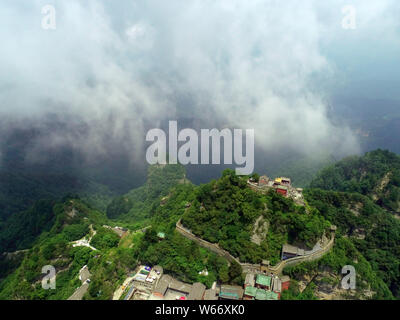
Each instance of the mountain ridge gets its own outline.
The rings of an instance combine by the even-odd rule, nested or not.
[[[241,260],[255,263],[268,258],[273,264],[279,261],[282,245],[286,243],[302,244],[312,247],[315,242],[332,224],[337,226],[335,243],[331,251],[318,260],[284,268],[283,273],[291,276],[291,288],[282,294],[282,299],[322,299],[329,298],[352,299],[400,299],[399,287],[400,223],[370,192],[382,178],[397,160],[392,154],[379,150],[372,155],[366,155],[367,161],[354,158],[322,171],[304,192],[306,209],[272,190],[260,195],[246,186],[248,177],[239,177],[231,170],[225,170],[220,178],[197,187],[186,180],[184,168],[180,166],[153,167],[149,169],[149,181],[144,185],[121,197],[129,197],[134,205],[120,215],[110,217],[73,196],[65,197],[62,201],[46,202],[47,217],[38,203],[34,211],[15,216],[15,223],[31,214],[32,221],[21,227],[31,231],[24,244],[14,249],[28,248],[11,260],[2,255],[0,259],[0,299],[67,299],[79,285],[78,272],[84,265],[88,265],[92,278],[84,299],[110,299],[119,285],[139,264],[162,265],[164,271],[185,282],[203,282],[208,288],[215,282],[242,285],[244,278],[239,264],[229,264],[225,259],[185,238],[175,231],[179,219],[198,236],[216,243]],[[40,288],[40,265],[55,264],[60,291],[51,293]],[[340,286],[341,267],[352,264],[357,272],[357,290],[344,292]],[[252,233],[256,222],[267,227],[260,234],[260,244],[252,242]],[[17,235],[26,232],[16,229],[13,238],[0,228],[0,237],[20,240]],[[366,164],[373,173],[360,174],[356,164]],[[86,239],[92,248],[72,245],[79,239]],[[335,190],[324,190],[319,187],[327,187],[333,181]],[[118,226],[124,232],[118,235],[112,229]],[[347,175],[335,174],[341,167]],[[207,276],[202,271],[208,269]],[[163,241],[158,237],[163,234]]]

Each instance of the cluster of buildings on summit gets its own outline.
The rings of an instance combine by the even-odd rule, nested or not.
[[[244,291],[243,300],[279,300],[281,295],[282,291],[289,289],[290,283],[290,278],[287,276],[282,276],[280,277],[272,275],[268,276],[269,275],[259,274],[256,275],[249,273],[246,276],[244,287]]]
[[[163,268],[160,266],[155,266],[151,268],[147,266],[141,266],[131,282],[123,289],[128,291],[124,299],[127,300],[279,300],[281,295],[282,291],[289,289],[290,281],[289,276],[282,276],[280,277],[272,275],[248,273],[245,280],[244,286],[226,285],[218,285],[215,281],[211,288],[207,289],[204,284],[197,282],[193,284],[189,284],[178,280],[167,274],[163,274]]]
[[[247,183],[253,188],[258,190],[262,190],[275,189],[277,193],[278,193],[285,197],[289,197],[301,204],[303,204],[303,188],[296,188],[292,186],[291,179],[286,177],[280,177],[273,179],[271,179],[265,175],[259,177],[258,181],[254,178],[250,178]]]
[[[256,267],[254,265],[245,272],[246,276],[245,281],[243,286],[228,285],[213,283],[212,287],[207,289],[205,285],[199,282],[192,284],[185,283],[174,278],[170,275],[164,274],[161,266],[156,266],[152,268],[146,266],[142,266],[128,286],[130,288],[125,296],[124,300],[279,300],[283,291],[289,289],[290,281],[288,276],[279,276],[269,271],[270,266],[268,261],[264,261]],[[257,180],[251,177],[247,182],[249,186],[258,191],[262,191],[272,189],[283,196],[292,198],[297,204],[304,205],[302,189],[293,187],[290,178],[282,177],[271,179],[264,175]],[[308,255],[321,250],[322,246],[318,243],[310,252],[290,245],[284,245],[282,249],[282,261],[295,257]],[[158,233],[160,239],[164,239],[164,234]],[[202,272],[207,274],[206,270]]]

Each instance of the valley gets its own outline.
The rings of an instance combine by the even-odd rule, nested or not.
[[[228,291],[241,299],[273,299],[275,293],[282,299],[393,299],[399,296],[398,250],[400,241],[400,221],[396,219],[399,157],[385,151],[377,150],[362,157],[345,159],[321,171],[306,189],[291,188],[289,178],[271,179],[271,187],[265,176],[237,176],[233,170],[225,169],[220,179],[198,186],[187,180],[184,167],[177,165],[149,166],[147,182],[142,186],[114,199],[103,212],[91,206],[84,200],[72,195],[56,201],[40,201],[28,211],[12,217],[7,228],[0,228],[0,237],[14,232],[18,242],[4,250],[0,260],[1,275],[0,299],[151,299],[169,299],[177,296],[165,293],[154,296],[155,289],[165,282],[171,293],[178,283],[189,288],[203,288],[201,298],[229,299]],[[41,286],[41,266],[53,264],[57,272],[57,290],[44,290]],[[353,265],[357,272],[357,289],[348,291],[341,288],[341,268],[346,265]],[[149,294],[136,276],[145,267],[162,269],[163,277],[156,277]],[[255,225],[267,223],[268,227],[258,233],[259,240],[252,241]],[[257,275],[265,275],[272,286],[257,285]],[[80,279],[81,269],[86,266],[90,273],[90,281]],[[188,288],[186,299],[193,296]],[[289,180],[284,189],[279,186]],[[20,229],[14,230],[16,223]],[[24,219],[29,223],[21,224]]]

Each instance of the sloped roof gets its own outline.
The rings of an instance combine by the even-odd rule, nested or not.
[[[204,296],[204,300],[218,300],[218,295],[217,297],[216,290],[214,289],[208,289],[207,291],[206,289]]]
[[[171,282],[171,277],[168,275],[163,275],[159,280],[156,287],[154,291],[155,292],[162,294],[164,296],[168,288],[169,284],[170,280]]]
[[[219,295],[221,298],[237,300],[241,299],[243,296],[243,290],[241,287],[235,286],[231,286],[223,285],[225,286],[221,286],[221,289]]]
[[[281,281],[279,278],[275,278],[274,277],[273,282],[272,290],[277,292],[281,292],[281,286],[282,288]]]
[[[202,300],[206,287],[204,284],[197,282],[198,283],[194,283],[188,296],[188,300]]]
[[[255,282],[254,275],[255,274],[250,273],[246,274],[245,283],[245,284],[249,284],[250,286],[254,286]]]
[[[268,291],[261,289],[257,289],[256,292],[255,299],[258,300],[268,300]]]
[[[271,284],[271,278],[272,277],[261,274],[258,274],[256,279],[256,283],[264,286],[270,286]]]
[[[257,288],[256,288],[252,286],[247,286],[245,290],[244,295],[248,296],[255,297],[257,292]]]
[[[282,250],[284,253],[288,253],[298,255],[304,255],[304,250],[294,246],[288,244],[284,244],[282,248]]]
[[[270,292],[269,295],[269,300],[277,300],[279,299],[279,295],[278,294],[274,292]]]

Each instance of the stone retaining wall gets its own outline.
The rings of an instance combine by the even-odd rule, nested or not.
[[[233,257],[230,253],[223,249],[218,246],[220,245],[211,243],[196,236],[189,230],[183,227],[180,221],[181,220],[179,220],[176,225],[176,230],[185,237],[196,242],[200,245],[227,259],[230,262],[236,261],[236,262],[240,263],[237,258]]]
[[[194,235],[191,231],[183,227],[180,220],[176,223],[176,230],[185,237],[191,240],[221,256],[231,262],[235,261],[241,265],[244,272],[246,273],[251,272],[255,273],[260,272],[261,266],[260,264],[256,264],[242,263],[236,258],[232,256],[229,252],[219,247],[219,245],[211,243]],[[332,232],[332,236],[328,243],[320,250],[307,255],[295,257],[285,260],[280,261],[276,266],[264,267],[267,272],[277,275],[281,274],[284,267],[289,266],[293,266],[299,264],[303,262],[316,260],[320,258],[332,248],[334,243],[335,234]]]

